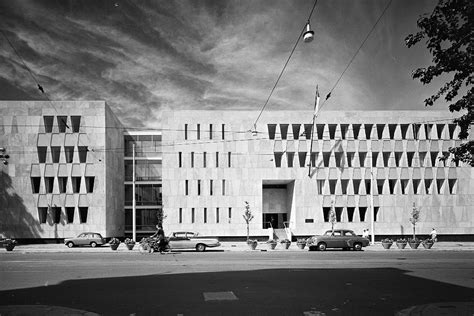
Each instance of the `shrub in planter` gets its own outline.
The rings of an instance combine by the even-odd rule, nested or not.
[[[412,249],[417,249],[420,243],[420,240],[416,238],[414,239],[409,239],[408,243]]]
[[[16,240],[12,239],[5,239],[3,243],[6,250],[8,251],[12,251],[16,245],[17,244]]]
[[[422,244],[425,249],[430,249],[433,245],[434,243],[432,239],[426,239],[422,241]]]
[[[394,240],[386,238],[382,240],[382,245],[384,248],[385,249],[390,249],[391,245],[392,247],[393,241]]]
[[[300,239],[297,239],[297,244],[298,248],[303,249],[305,248],[306,244],[306,239],[302,238],[298,238]]]
[[[128,238],[127,237],[124,241],[125,244],[128,249],[128,250],[132,250],[133,249],[135,245],[135,241],[132,239]]]
[[[277,242],[275,240],[271,239],[267,241],[267,243],[272,250],[275,249],[275,248],[277,244]]]
[[[109,242],[109,244],[112,250],[117,250],[117,249],[120,244],[120,240],[117,238],[112,238]]]
[[[396,240],[396,244],[399,249],[403,249],[405,248],[407,244],[407,240],[403,238],[400,238]]]
[[[253,240],[249,239],[248,241],[247,239],[247,245],[253,250],[255,250],[257,246],[258,243],[257,240]]]
[[[291,241],[288,239],[283,239],[285,240],[281,240],[280,243],[283,244],[281,245],[285,247],[285,249],[288,249],[291,244]]]

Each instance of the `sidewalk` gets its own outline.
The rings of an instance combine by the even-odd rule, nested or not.
[[[88,247],[79,247],[69,248],[63,244],[43,244],[17,245],[12,252],[29,253],[88,253],[121,252],[125,252],[129,253],[138,252],[138,244],[131,251],[126,248],[125,244],[122,243],[116,251],[112,251],[108,245],[94,248]],[[378,251],[391,252],[400,251],[398,252],[419,251],[474,251],[474,242],[441,242],[435,243],[431,249],[424,249],[421,244],[417,250],[412,249],[408,246],[402,250],[397,248],[394,243],[391,248],[387,250],[383,248],[380,242],[376,242],[375,245],[371,245],[362,249],[369,252]],[[245,242],[240,241],[236,242],[221,242],[221,246],[216,248],[206,248],[210,250],[229,252],[234,251],[252,251]],[[290,245],[289,249],[286,249],[279,243],[274,250],[270,250],[268,245],[264,242],[259,242],[255,251],[286,252],[297,252],[308,251],[307,247],[303,250],[299,249],[295,242]],[[8,253],[5,249],[4,251],[0,251],[0,253]]]

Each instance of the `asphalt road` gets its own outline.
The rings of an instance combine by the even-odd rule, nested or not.
[[[0,305],[52,305],[85,310],[106,315],[321,315],[390,315],[411,306],[434,303],[445,303],[449,309],[449,302],[474,302],[474,252],[408,252],[404,253],[327,251],[323,252],[215,252],[202,253],[188,252],[144,255],[135,253],[0,253]]]

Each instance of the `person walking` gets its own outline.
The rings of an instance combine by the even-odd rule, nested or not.
[[[362,237],[367,238],[369,237],[369,230],[368,229],[364,229]]]
[[[430,234],[431,234],[431,239],[433,242],[437,242],[437,232],[435,228],[433,228]]]

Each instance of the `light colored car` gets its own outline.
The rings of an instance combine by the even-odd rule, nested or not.
[[[207,247],[216,247],[220,246],[220,242],[215,238],[202,238],[198,237],[198,233],[192,232],[173,232],[169,238],[169,245],[172,250],[179,249],[194,249],[199,252],[205,251]]]
[[[79,234],[77,237],[73,238],[65,238],[64,243],[64,244],[70,248],[74,247],[75,246],[89,246],[93,247],[100,246],[106,243],[105,239],[100,235],[102,234],[91,232],[86,232]]]
[[[365,247],[369,245],[369,239],[364,237],[358,236],[351,230],[343,229],[338,229],[333,231],[331,230],[326,231],[323,235],[318,235],[308,238],[307,243],[310,251],[315,250],[325,251],[328,248],[341,248],[345,250],[352,249],[358,251],[362,250],[362,247]]]

